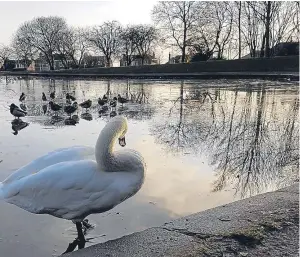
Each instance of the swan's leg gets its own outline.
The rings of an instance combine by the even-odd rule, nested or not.
[[[78,235],[78,248],[80,249],[84,248],[85,244],[86,241],[82,230],[82,226],[81,222],[76,222],[76,226]]]

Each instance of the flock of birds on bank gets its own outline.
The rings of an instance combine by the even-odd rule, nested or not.
[[[63,107],[62,105],[55,102],[56,96],[54,91],[50,93],[49,98],[50,98],[48,104],[44,104],[43,107],[44,114],[46,114],[49,105],[50,109],[54,112],[55,116],[53,117],[58,117],[58,112],[62,110],[70,117],[64,121],[66,125],[75,125],[79,121],[78,115],[73,115],[71,118],[71,115],[78,111],[79,106],[86,110],[86,112],[81,115],[83,119],[92,120],[91,114],[87,112],[92,106],[92,100],[89,99],[79,104],[77,102],[75,97],[69,93],[66,93],[66,105]],[[15,118],[12,122],[12,128],[15,132],[13,134],[17,135],[19,130],[23,129],[30,124],[19,119],[27,115],[27,108],[25,104],[26,95],[22,92],[19,98],[20,103],[20,107],[13,103],[9,106],[10,112]],[[119,102],[122,106],[129,101],[127,99],[122,97],[119,93],[117,97],[113,97],[110,101],[105,93],[102,98],[100,96],[98,99],[98,106],[100,107],[99,114],[100,116],[105,113],[111,109],[112,111],[110,116],[112,117],[116,115],[115,111]],[[42,91],[42,100],[44,103],[48,101],[46,94]]]

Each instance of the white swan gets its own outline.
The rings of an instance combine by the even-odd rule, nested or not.
[[[49,214],[59,218],[71,220],[75,223],[77,228],[79,241],[85,241],[82,231],[82,222],[89,214],[106,212],[133,195],[142,187],[144,179],[144,173],[146,166],[142,157],[138,152],[131,150],[112,151],[116,140],[118,137],[120,145],[125,146],[125,135],[127,131],[127,122],[126,118],[120,116],[116,116],[107,124],[101,132],[96,143],[95,149],[88,147],[78,147],[66,148],[55,151],[41,157],[15,172],[0,184],[0,198],[23,209],[36,214]],[[84,159],[95,152],[96,161]],[[84,247],[84,243],[78,244],[79,249]]]

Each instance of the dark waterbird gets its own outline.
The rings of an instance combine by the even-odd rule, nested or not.
[[[62,106],[51,101],[50,100],[49,104],[52,111],[56,112],[62,109]]]
[[[42,99],[43,101],[47,101],[47,98],[44,92],[42,94]]]
[[[91,107],[92,103],[93,102],[89,99],[79,104],[81,107],[87,109]]]
[[[98,100],[98,104],[101,106],[104,106],[107,102],[107,100],[101,99],[99,96]]]
[[[55,99],[55,91],[54,91],[50,93],[50,97],[51,99]]]
[[[104,100],[106,103],[108,100],[108,98],[106,94],[104,94],[102,100]]]
[[[27,110],[27,108],[25,104],[23,103],[21,103],[20,106],[21,109],[26,112]]]
[[[13,116],[18,118],[26,116],[27,112],[20,109],[19,107],[12,103],[9,107],[10,107],[10,112]]]
[[[118,94],[118,99],[117,97],[118,102],[122,104],[123,107],[123,104],[128,102],[128,100],[127,99],[120,96],[120,94]]]
[[[117,99],[115,96],[111,102],[110,100],[110,104],[111,108],[116,108],[117,104]]]
[[[68,100],[75,101],[76,99],[76,98],[68,93],[66,95],[66,100]]]
[[[21,93],[19,100],[20,102],[24,101],[26,97],[24,93],[22,91],[22,95]]]
[[[108,106],[106,105],[104,106],[100,109],[98,113],[99,113],[99,114],[101,118],[101,115],[105,114],[108,110]]]
[[[64,112],[65,112],[71,116],[71,114],[75,112],[76,111],[78,107],[77,106],[77,102],[74,102],[73,105],[69,105],[64,107]]]

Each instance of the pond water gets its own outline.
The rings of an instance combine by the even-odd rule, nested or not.
[[[0,77],[0,182],[15,170],[41,155],[58,148],[76,145],[94,146],[99,133],[111,116],[122,115],[128,117],[129,129],[126,138],[126,147],[138,150],[144,157],[147,163],[147,172],[145,182],[141,190],[133,197],[106,213],[89,216],[89,221],[96,227],[88,233],[86,246],[116,238],[154,226],[158,226],[172,219],[221,205],[260,193],[274,190],[291,184],[298,180],[299,146],[299,91],[297,82],[281,81],[223,80],[179,81],[123,80],[103,80],[29,79],[13,77]],[[19,257],[56,256],[62,253],[76,236],[76,229],[72,222],[55,218],[48,215],[34,215],[8,203],[0,202],[0,255]],[[91,98],[93,104],[88,115],[79,107],[79,122],[75,125],[65,126],[67,115],[60,111],[57,119],[42,99],[42,91],[48,97],[54,90],[56,94],[55,102],[62,105],[67,105],[65,96],[68,91],[77,98],[78,103]],[[14,124],[8,107],[12,102],[20,106],[19,97],[21,92],[25,92],[28,115],[21,120],[29,124],[22,129]],[[97,103],[97,98],[108,93],[110,98],[119,94],[130,101],[123,106],[118,104],[115,112],[108,110],[99,113],[100,107]]]

